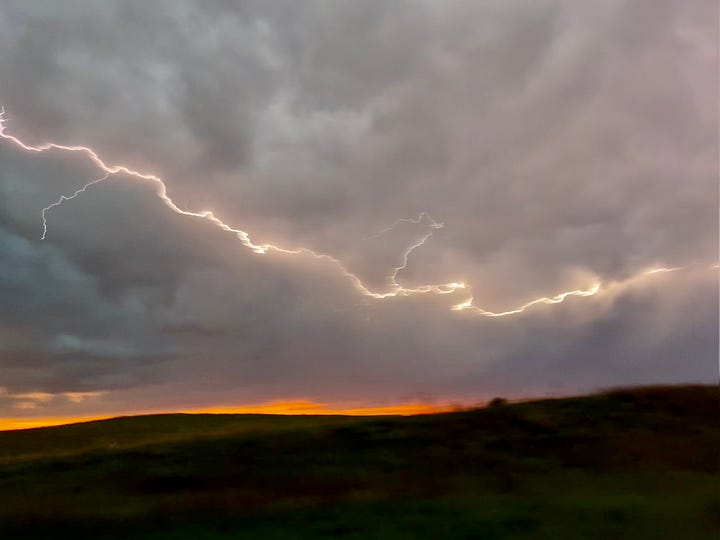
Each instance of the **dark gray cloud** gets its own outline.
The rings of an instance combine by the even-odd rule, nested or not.
[[[481,2],[86,2],[5,2],[0,9],[0,101],[8,113],[7,130],[27,141],[93,145],[105,160],[163,176],[177,206],[196,211],[211,209],[224,220],[251,233],[254,241],[305,247],[337,257],[373,289],[383,289],[406,248],[429,231],[429,220],[406,222],[379,238],[372,235],[401,218],[416,218],[425,212],[444,225],[411,258],[397,278],[408,286],[461,281],[471,286],[476,305],[497,311],[603,281],[604,293],[495,320],[449,310],[468,293],[373,300],[360,295],[334,265],[308,256],[256,255],[207,221],[172,213],[156,195],[156,185],[119,173],[48,213],[49,235],[42,241],[41,209],[103,174],[81,155],[58,152],[30,154],[0,140],[0,389],[0,414],[30,414],[195,406],[290,397],[340,400],[473,399],[477,396],[567,391],[630,383],[714,380],[717,373],[717,275],[707,268],[717,259],[718,141],[717,7],[716,2],[505,0]],[[637,278],[645,268],[687,266],[686,270]],[[84,400],[77,392],[105,392]]]

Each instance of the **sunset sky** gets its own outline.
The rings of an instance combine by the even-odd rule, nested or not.
[[[238,410],[251,405],[287,411],[360,410],[400,405],[398,412],[483,402],[497,395],[517,398],[640,384],[718,381],[718,202],[718,6],[714,0],[237,1],[5,1],[0,4],[0,103],[4,108],[0,147],[0,428],[51,418],[80,418],[149,411]]]

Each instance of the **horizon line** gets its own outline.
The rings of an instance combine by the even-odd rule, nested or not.
[[[482,407],[480,403],[471,404],[453,403],[431,404],[417,401],[375,406],[335,406],[325,403],[308,400],[275,400],[255,404],[232,406],[217,406],[188,409],[137,411],[121,413],[80,416],[10,417],[0,418],[0,432],[62,426],[127,417],[172,414],[209,414],[224,415],[261,414],[285,416],[408,416],[446,412]]]

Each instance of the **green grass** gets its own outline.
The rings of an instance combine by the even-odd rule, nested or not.
[[[412,417],[371,418],[249,415],[163,415],[123,418],[62,427],[0,433],[0,538],[289,539],[405,539],[428,538],[470,539],[571,538],[694,539],[717,538],[720,531],[719,461],[720,457],[720,394],[716,387],[690,386],[623,390],[599,395],[508,405],[472,411]]]
[[[107,420],[86,422],[57,427],[0,432],[0,463],[11,461],[74,455],[81,452],[125,449],[142,445],[202,438],[215,438],[226,435],[254,434],[287,430],[308,429],[325,426],[351,423],[360,418],[339,416],[288,416],[253,414],[159,414],[123,417]]]

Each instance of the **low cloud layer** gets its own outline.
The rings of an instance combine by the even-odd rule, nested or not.
[[[88,158],[68,152],[27,153],[7,139],[0,144],[0,416],[75,414],[192,407],[298,398],[337,402],[380,403],[419,400],[475,400],[493,396],[569,392],[616,385],[716,380],[718,345],[718,242],[718,10],[716,2],[508,0],[479,2],[122,2],[4,3],[0,9],[0,101],[7,113],[6,131],[33,146],[49,141],[92,146],[104,160],[164,177],[170,197],[184,211],[212,210],[220,219],[251,234],[254,242],[306,248],[335,257],[374,291],[384,291],[405,250],[431,234],[396,277],[406,287],[462,281],[466,290],[376,300],[360,295],[336,264],[304,255],[256,254],[208,221],[173,213],[157,196],[156,185],[120,172],[47,212],[48,236],[42,241],[42,209],[104,174]],[[512,317],[488,318],[450,308],[469,299],[486,310],[505,311],[538,298],[599,284],[603,293],[534,307]],[[645,269],[683,267],[675,272],[642,275]]]

